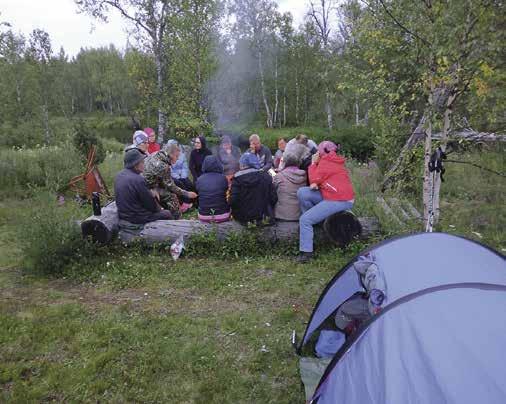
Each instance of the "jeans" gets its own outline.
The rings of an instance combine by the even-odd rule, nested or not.
[[[319,190],[312,190],[308,187],[300,187],[297,194],[302,214],[299,220],[300,231],[299,248],[300,252],[313,252],[313,238],[314,236],[313,225],[321,222],[328,217],[334,214],[342,211],[349,210],[353,207],[353,202],[349,201],[338,201],[324,200]]]

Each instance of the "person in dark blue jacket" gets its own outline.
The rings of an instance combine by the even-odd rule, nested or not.
[[[230,207],[226,200],[226,193],[228,189],[228,182],[226,177],[223,173],[223,166],[215,156],[206,156],[203,162],[202,169],[202,175],[198,177],[196,184],[196,188],[199,195],[199,220],[208,223],[220,223],[230,220]]]

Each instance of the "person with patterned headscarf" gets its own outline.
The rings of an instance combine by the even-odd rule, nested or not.
[[[178,196],[185,197],[192,199],[197,198],[197,193],[183,190],[176,185],[171,175],[171,161],[169,156],[163,151],[159,151],[154,154],[147,157],[145,161],[145,165],[143,175],[150,189],[154,191],[157,200],[161,207],[171,212],[174,219],[179,219],[181,215],[180,204]]]
[[[310,260],[313,254],[313,225],[321,222],[328,217],[341,211],[350,210],[354,203],[354,190],[347,170],[345,166],[345,158],[337,154],[338,146],[331,141],[323,141],[318,147],[318,151],[312,156],[312,163],[309,167],[308,174],[310,186],[300,188],[297,193],[302,214],[299,220],[300,234],[299,246],[300,254],[298,261],[304,263]]]

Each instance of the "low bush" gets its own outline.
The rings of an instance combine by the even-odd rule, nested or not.
[[[22,148],[0,149],[0,169],[2,173],[0,177],[0,189],[7,190],[17,187],[23,188],[42,187],[53,190],[57,190],[67,184],[71,178],[82,173],[83,167],[80,156],[69,142],[59,146],[44,146],[32,149]]]
[[[54,194],[47,192],[42,192],[34,198],[33,208],[25,215],[18,227],[18,238],[23,253],[25,268],[37,272],[54,275],[59,275],[71,264],[87,256],[94,256],[97,247],[83,238],[77,220],[82,218],[83,211],[70,201],[63,206],[58,206]]]
[[[341,149],[344,154],[360,161],[366,161],[372,158],[374,154],[374,146],[372,132],[368,127],[362,126],[356,126],[342,125],[330,131],[326,128],[316,127],[302,127],[275,129],[251,128],[242,131],[243,135],[247,136],[253,133],[259,134],[264,144],[270,148],[273,152],[277,150],[277,140],[282,137],[289,139],[293,138],[298,134],[305,134],[317,144],[325,140],[330,140],[341,145]]]

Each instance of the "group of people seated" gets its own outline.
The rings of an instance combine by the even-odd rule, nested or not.
[[[250,148],[243,154],[237,146],[233,145],[230,137],[223,136],[219,145],[213,150],[209,149],[204,136],[195,137],[188,161],[184,147],[174,140],[169,140],[163,148],[155,142],[156,133],[152,128],[134,132],[132,144],[125,149],[124,168],[117,176],[115,182],[116,201],[121,229],[129,231],[139,231],[146,223],[157,220],[176,220],[181,218],[182,213],[193,206],[197,206],[199,220],[206,223],[222,223],[233,219],[245,225],[252,223],[260,226],[271,225],[277,221],[300,221],[300,262],[308,262],[313,256],[313,226],[332,214],[353,208],[354,192],[345,163],[345,158],[338,154],[339,147],[328,140],[317,145],[304,135],[299,135],[289,141],[284,138],[278,140],[278,149],[273,157],[269,148],[262,144],[260,137],[256,133],[249,137]]]

